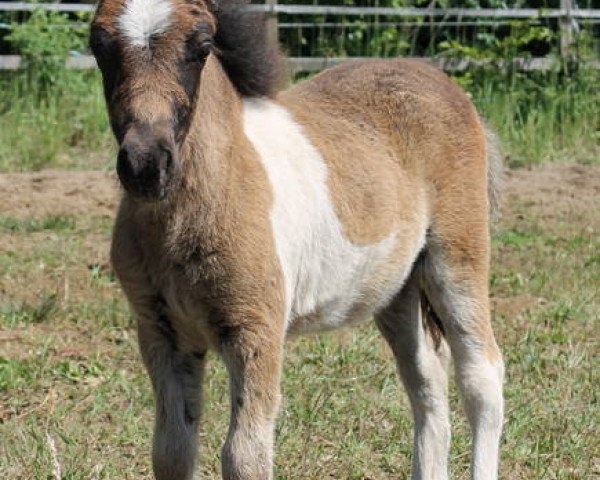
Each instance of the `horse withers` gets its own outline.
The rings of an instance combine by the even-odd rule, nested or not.
[[[223,478],[230,480],[266,480],[272,478],[275,421],[279,404],[284,339],[291,334],[341,327],[373,318],[394,353],[412,408],[415,426],[412,477],[416,479],[447,479],[450,432],[447,392],[448,364],[451,355],[473,434],[472,479],[497,479],[498,450],[503,414],[503,362],[491,329],[488,298],[489,220],[497,189],[498,158],[493,141],[466,95],[438,69],[412,60],[375,60],[343,64],[279,92],[282,62],[276,46],[268,43],[262,17],[231,1],[185,0],[102,0],[92,24],[91,45],[102,73],[111,125],[119,145],[117,170],[124,192],[116,222],[111,252],[113,266],[136,316],[142,357],[153,384],[156,406],[152,467],[158,480],[191,480],[196,462],[202,379],[207,349],[215,349],[223,359],[230,375],[231,421],[222,454]]]

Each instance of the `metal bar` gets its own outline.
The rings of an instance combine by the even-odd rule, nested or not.
[[[455,16],[469,18],[479,18],[483,17],[496,18],[556,18],[568,15],[574,18],[600,18],[600,9],[575,9],[568,11],[564,9],[488,9],[466,8],[402,8],[380,7],[357,7],[313,5],[278,5],[248,5],[246,8],[256,11],[260,11],[272,13],[293,14],[329,15],[368,16],[376,15],[408,17]]]
[[[277,14],[341,15],[356,16],[371,16],[375,15],[405,17],[421,17],[444,16],[471,18],[556,18],[567,16],[574,18],[600,18],[600,9],[515,9],[439,8],[407,8],[373,7],[334,6],[316,5],[307,5],[255,4],[245,7],[251,10]],[[96,6],[89,4],[48,3],[8,2],[0,2],[0,11],[31,11],[39,8],[47,10],[70,12],[93,12]]]
[[[560,54],[565,58],[570,56],[574,40],[574,30],[573,19],[571,15],[573,4],[573,0],[560,0],[560,8],[567,11],[566,16],[561,16],[559,20],[560,34]]]
[[[39,3],[17,2],[0,2],[0,11],[32,11],[38,9],[66,12],[94,12],[97,6],[90,4],[80,4],[58,3]]]
[[[377,26],[384,27],[424,26],[430,25],[443,26],[496,26],[509,24],[511,20],[505,19],[499,19],[497,20],[454,21],[429,21],[431,20],[416,21],[379,22]],[[287,23],[279,23],[279,29],[306,28],[313,28],[320,27],[331,28],[342,27],[349,28],[362,26],[358,24],[350,22],[343,23],[337,22],[291,22]],[[537,20],[532,20],[528,25],[538,25],[541,23]],[[588,23],[593,21],[585,21]]]
[[[65,62],[66,68],[80,70],[95,69],[97,66],[96,62],[93,56],[87,55],[79,55],[68,57]],[[18,70],[24,67],[24,63],[22,57],[18,55],[0,55],[0,70]]]
[[[17,70],[21,67],[22,63],[21,57],[18,55],[0,55],[0,70]]]
[[[82,55],[78,56],[73,56],[68,58],[65,63],[67,68],[71,69],[84,70],[93,69],[97,68],[97,64],[95,58],[89,55]]]
[[[379,22],[377,26],[384,27],[424,26],[433,24],[440,26],[496,26],[509,24],[511,20],[505,19],[497,19],[498,20],[450,21],[440,21],[430,20],[408,21],[404,20],[393,22]],[[362,26],[356,23],[348,22],[287,22],[278,24],[278,29],[309,28],[323,27],[326,28],[335,28],[340,27],[349,28]],[[89,28],[89,23],[76,23],[72,22],[70,23],[49,25],[47,28],[52,29],[59,28],[72,29],[85,29]],[[0,30],[11,30],[13,25],[5,23],[0,23]],[[586,20],[585,23],[598,23],[600,19],[596,20]],[[528,24],[533,25],[539,24],[538,20],[533,20]]]
[[[64,24],[52,24],[47,26],[48,30],[59,29],[78,29],[85,30],[89,28],[89,23],[86,22],[82,23],[69,22]],[[10,30],[14,29],[14,25],[9,24],[5,23],[0,23],[0,30]]]
[[[271,44],[278,45],[279,43],[278,17],[276,13],[271,13],[267,15],[267,26],[266,24],[268,38]],[[266,0],[266,6],[273,7],[277,5],[277,0]]]
[[[554,58],[543,57],[537,58],[517,58],[510,60],[501,60],[499,61],[447,58],[410,57],[410,58],[434,64],[439,68],[449,72],[458,72],[467,70],[473,67],[489,65],[500,69],[509,68],[516,68],[523,71],[544,71],[549,70],[558,64],[558,60]],[[288,58],[288,65],[291,73],[310,72],[318,71],[338,64],[350,61],[363,61],[372,60],[372,57],[328,58],[304,57],[297,57],[295,58]],[[600,69],[600,62],[596,61],[585,62],[585,64],[596,69]]]
[[[415,59],[435,64],[440,68],[451,72],[462,71],[475,66],[490,65],[500,68],[505,68],[512,66],[525,71],[542,70],[548,70],[558,63],[558,59],[546,57],[530,58],[517,58],[512,60],[500,61],[446,58],[410,57]],[[373,57],[292,57],[287,59],[288,67],[292,73],[317,71],[346,62],[372,60]],[[70,69],[92,69],[97,67],[94,57],[87,55],[70,56],[65,62],[65,66]],[[23,61],[20,55],[0,55],[0,70],[17,70],[23,67]],[[596,61],[584,63],[594,68],[600,69],[600,62]]]

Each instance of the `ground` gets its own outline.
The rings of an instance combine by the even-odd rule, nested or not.
[[[107,260],[111,227],[118,199],[117,181],[111,172],[45,172],[0,175],[0,479],[137,479],[150,477],[149,451],[153,412],[150,385],[140,363],[131,317]],[[491,284],[494,327],[507,364],[506,409],[501,475],[502,479],[600,479],[600,296],[600,165],[553,164],[540,168],[508,172],[502,218],[494,228]],[[304,337],[289,344],[283,386],[285,398],[277,428],[277,479],[361,479],[408,478],[410,466],[411,420],[406,396],[397,382],[391,354],[371,324],[360,328],[326,335]],[[212,356],[206,386],[205,413],[201,435],[200,478],[219,479],[219,449],[225,434],[229,407],[224,367]],[[454,479],[468,479],[468,429],[452,386],[453,426],[452,462]]]

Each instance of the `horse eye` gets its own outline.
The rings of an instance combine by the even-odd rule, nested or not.
[[[213,46],[213,42],[209,40],[202,42],[199,47],[199,52],[202,57],[206,57],[212,50]]]
[[[210,41],[205,41],[199,44],[195,44],[189,48],[186,58],[187,62],[202,62],[206,60],[206,58],[213,48],[213,43]]]
[[[208,27],[206,26],[202,26],[197,28],[197,29],[188,41],[188,61],[204,61],[208,55],[213,49],[214,45],[213,40]]]

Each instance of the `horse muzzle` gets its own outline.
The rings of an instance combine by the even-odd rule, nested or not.
[[[177,163],[177,151],[175,143],[166,135],[156,136],[150,127],[138,128],[132,125],[125,135],[121,144],[117,159],[117,171],[120,181],[127,193],[137,198],[154,201],[166,198],[175,175]]]

